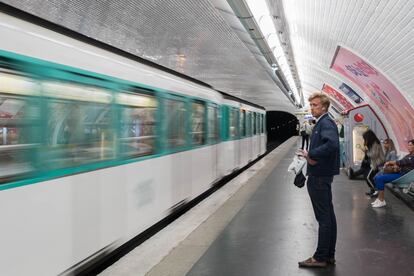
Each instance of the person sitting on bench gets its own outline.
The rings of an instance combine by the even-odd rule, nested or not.
[[[389,161],[384,164],[383,172],[378,173],[374,178],[375,185],[379,193],[377,198],[372,204],[371,202],[373,208],[380,208],[386,206],[384,191],[385,184],[399,178],[403,175],[414,169],[414,139],[408,141],[408,148],[409,154],[403,158],[399,160],[395,161]]]

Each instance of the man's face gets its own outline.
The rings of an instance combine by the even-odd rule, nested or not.
[[[410,154],[414,153],[414,143],[413,145],[410,141],[408,144],[408,149],[409,153],[412,153]]]
[[[326,112],[325,108],[323,107],[322,106],[320,98],[314,98],[314,99],[310,101],[311,114],[315,117],[317,118],[319,117]]]

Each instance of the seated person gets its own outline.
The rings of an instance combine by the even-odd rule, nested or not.
[[[394,161],[398,159],[397,156],[397,151],[395,147],[392,139],[388,138],[383,141],[384,152],[385,154],[385,160],[379,165],[378,166],[374,174],[370,174],[372,177],[369,178],[372,183],[374,183],[374,178],[376,174],[380,171],[382,171],[385,163],[389,161]],[[378,191],[375,190],[373,194],[367,194],[373,197],[374,197],[378,195]]]
[[[408,148],[409,154],[400,160],[396,161],[389,161],[385,163],[384,167],[384,171],[387,169],[392,171],[392,173],[387,173],[381,172],[377,174],[374,178],[374,180],[376,187],[379,192],[378,197],[372,204],[372,208],[378,208],[386,206],[386,203],[384,197],[384,190],[385,184],[399,178],[403,175],[414,169],[414,139],[408,141]]]
[[[360,168],[354,172],[353,171],[352,177],[358,177],[362,175],[364,178],[365,180],[368,175],[370,170],[370,165],[371,161],[369,157],[365,151],[364,155]]]
[[[394,144],[392,139],[388,138],[383,141],[383,145],[385,153],[385,162],[392,161],[394,161],[398,159],[397,156],[397,151]]]

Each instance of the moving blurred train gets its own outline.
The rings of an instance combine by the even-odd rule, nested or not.
[[[227,97],[212,89],[84,42],[4,13],[0,13],[0,207],[1,232],[0,275],[53,275],[69,272],[84,262],[102,253],[113,250],[166,217],[176,207],[197,197],[226,175],[244,166],[264,153],[266,145],[265,122],[265,109]]]

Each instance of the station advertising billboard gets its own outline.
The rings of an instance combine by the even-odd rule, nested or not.
[[[354,105],[346,98],[339,92],[335,89],[329,85],[325,84],[324,83],[322,90],[324,92],[329,95],[329,96],[335,100],[342,106],[343,106],[343,109],[349,109],[354,108]]]
[[[349,50],[339,46],[332,63],[331,68],[337,72],[350,80],[354,83],[371,99],[373,104],[377,105],[392,128],[400,148],[406,150],[407,141],[414,138],[414,111],[411,105],[402,94],[390,80],[375,68],[358,56]]]
[[[363,99],[350,87],[347,84],[343,83],[339,86],[339,90],[341,90],[343,92],[357,104],[361,104],[363,101]]]
[[[336,109],[336,112],[340,114],[344,111],[344,108],[333,99],[331,99],[331,107],[334,109]]]

